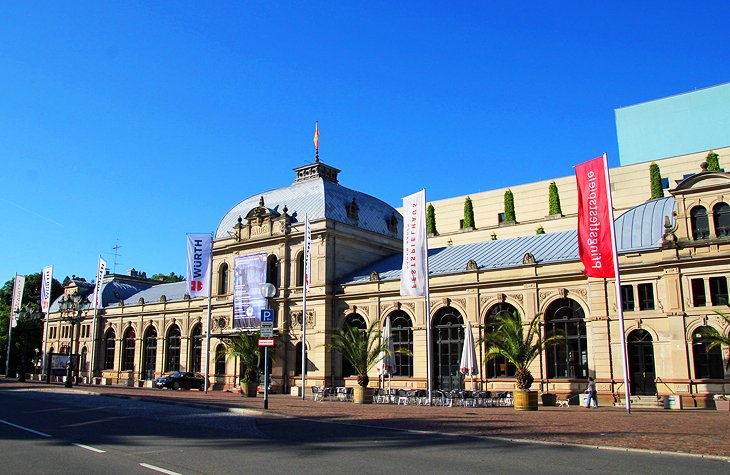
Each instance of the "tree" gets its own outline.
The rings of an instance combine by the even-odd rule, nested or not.
[[[565,339],[562,335],[553,335],[543,340],[540,335],[539,324],[541,314],[536,315],[527,327],[527,335],[524,334],[524,327],[518,312],[501,314],[496,317],[497,326],[494,332],[489,333],[479,341],[487,343],[487,352],[485,356],[488,361],[498,356],[503,356],[517,368],[515,374],[517,389],[524,391],[529,390],[534,379],[529,369],[529,365],[547,348]]]
[[[707,167],[707,171],[720,171],[719,159],[719,155],[713,151],[710,151],[706,158]]]
[[[35,348],[42,351],[43,329],[43,322],[40,310],[40,300],[42,280],[41,273],[26,275],[21,308],[18,317],[18,325],[13,329],[12,336],[9,368],[17,368],[20,373],[28,372],[30,362],[35,358]],[[6,364],[7,349],[9,325],[14,279],[10,279],[0,289],[0,333],[0,368],[5,368]],[[51,301],[53,301],[63,293],[63,287],[57,279],[53,279],[51,289]]]
[[[240,333],[229,338],[225,343],[227,356],[228,355],[239,359],[241,366],[241,383],[258,383],[259,379],[259,368],[261,360],[261,347],[258,346],[258,332],[254,333]]]
[[[181,275],[177,275],[175,272],[171,272],[171,273],[167,275],[159,273],[152,275],[152,279],[160,281],[166,283],[171,283],[184,281],[185,277]]]
[[[662,179],[659,167],[655,162],[651,162],[649,169],[650,175],[650,179],[651,199],[655,199],[662,198],[664,194],[662,183]]]
[[[470,197],[466,197],[464,205],[464,211],[463,228],[475,228],[475,223],[473,207]]]
[[[720,345],[730,346],[730,335],[722,335],[713,327],[706,326],[700,328],[698,331],[701,336],[701,341],[709,343],[706,350],[710,350]],[[715,313],[721,317],[730,326],[730,314],[715,310]],[[727,364],[727,368],[730,368],[730,358]],[[727,308],[730,308],[729,304]]]
[[[436,227],[435,209],[432,204],[429,204],[427,208],[427,216],[426,221],[427,229],[427,233],[431,235],[437,235],[438,233]]]
[[[505,222],[516,222],[516,217],[514,203],[514,197],[512,192],[508,189],[504,195],[504,204]]]
[[[556,184],[554,181],[549,184],[549,215],[562,215],[561,205],[559,195],[558,189]]]
[[[331,331],[331,343],[326,347],[340,353],[346,360],[350,362],[358,374],[357,379],[358,385],[364,388],[368,386],[369,382],[368,370],[377,362],[381,351],[387,354],[391,354],[386,341],[381,338],[381,332],[377,330],[378,321],[374,321],[368,329],[364,330],[344,323],[341,327]]]

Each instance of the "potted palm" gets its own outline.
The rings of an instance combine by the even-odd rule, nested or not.
[[[730,346],[730,335],[724,335],[718,332],[714,327],[705,326],[698,329],[698,332],[701,336],[701,341],[709,343],[707,346],[707,351],[722,345]],[[721,410],[725,411],[730,410],[730,395],[715,395],[713,399],[717,410]],[[715,310],[715,313],[725,321],[730,326],[730,313],[727,313]],[[729,359],[725,369],[730,368],[730,361]],[[730,308],[730,303],[727,307]]]
[[[538,392],[529,390],[534,380],[528,367],[541,353],[545,349],[565,339],[562,335],[553,335],[543,339],[540,334],[539,328],[540,314],[536,315],[527,326],[523,325],[519,312],[501,314],[496,317],[497,325],[495,330],[479,340],[487,343],[486,359],[492,359],[500,355],[505,358],[515,366],[516,390],[514,394],[514,406],[516,410],[537,410]]]
[[[225,342],[227,355],[234,357],[239,359],[241,366],[241,377],[240,381],[241,393],[249,397],[256,397],[259,380],[259,367],[261,356],[261,350],[258,344],[258,333],[241,333],[233,336]]]
[[[326,345],[329,349],[337,351],[348,361],[352,364],[357,373],[357,385],[353,392],[353,402],[361,404],[367,404],[372,402],[372,395],[366,390],[369,383],[368,370],[376,363],[381,352],[388,354],[392,353],[388,348],[387,340],[381,339],[381,332],[376,329],[379,322],[375,321],[365,330],[346,324],[332,331],[330,337],[330,344]]]

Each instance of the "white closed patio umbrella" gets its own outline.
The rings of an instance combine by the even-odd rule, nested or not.
[[[394,346],[392,338],[390,317],[387,317],[383,328],[381,339],[386,343],[387,351],[380,351],[376,368],[379,376],[383,378],[383,387],[385,380],[385,376],[391,376],[395,368]],[[389,390],[390,388],[390,378],[389,380]]]
[[[474,345],[474,341],[471,324],[467,321],[465,332],[465,338],[462,353],[460,367],[460,372],[465,375],[469,374],[472,384],[472,390],[474,390],[474,381],[473,376],[478,374],[478,369],[476,353]]]

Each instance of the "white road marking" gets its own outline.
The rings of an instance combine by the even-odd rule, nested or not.
[[[97,448],[78,443],[73,443],[73,445],[93,452],[100,453],[105,453],[105,451]]]
[[[15,428],[19,429],[44,437],[52,437],[51,435],[41,432],[37,431],[18,425],[12,423],[4,420],[0,419],[0,423],[2,423]]]
[[[182,474],[168,470],[148,464],[144,463],[140,463],[140,466],[155,471],[169,475],[182,475]]]

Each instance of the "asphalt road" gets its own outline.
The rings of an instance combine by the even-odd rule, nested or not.
[[[551,445],[517,444],[472,437],[420,433],[275,417],[255,417],[170,405],[73,393],[63,393],[39,390],[0,391],[0,436],[3,440],[1,472],[5,474],[170,473],[192,474],[249,473],[381,474],[512,473],[612,473],[693,474],[730,472],[730,462],[680,456],[599,450]]]

